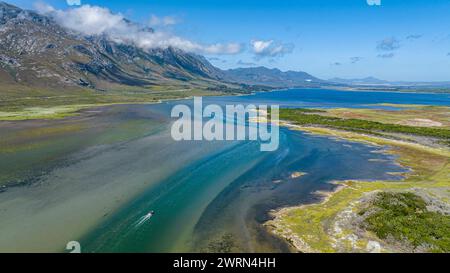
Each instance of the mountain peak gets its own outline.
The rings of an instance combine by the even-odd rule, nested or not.
[[[15,9],[21,9],[15,6],[10,4],[3,1],[0,1],[0,7],[4,8]]]
[[[9,4],[5,2],[0,2],[0,24],[4,25],[5,24],[12,20],[21,21],[26,20],[31,21],[34,23],[42,23],[47,24],[51,21],[48,17],[41,15],[36,12],[28,10],[25,10],[13,5]]]
[[[12,5],[5,2],[0,1],[0,19],[4,18],[8,18],[13,17],[13,18],[18,17],[16,16],[24,10]]]

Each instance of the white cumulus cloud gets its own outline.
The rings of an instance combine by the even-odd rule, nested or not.
[[[71,6],[75,5],[77,6],[81,5],[81,0],[66,0],[67,4]]]
[[[145,49],[175,47],[189,52],[193,52],[203,54],[236,54],[242,52],[242,46],[237,43],[232,43],[224,44],[220,43],[212,44],[205,44],[199,43],[186,39],[165,31],[149,31],[140,25],[131,23],[120,13],[114,14],[107,8],[96,6],[84,5],[63,10],[56,9],[48,5],[41,2],[35,6],[39,12],[52,17],[58,23],[64,27],[81,33],[85,35],[106,35],[111,39],[119,43],[133,44],[138,47]],[[169,16],[164,18],[157,18],[159,24],[168,25],[175,23],[174,19]]]
[[[169,16],[159,17],[155,15],[151,15],[151,17],[149,23],[150,26],[168,26],[177,24],[178,22],[176,18],[172,16]]]
[[[277,57],[282,56],[285,54],[292,53],[294,46],[291,44],[285,44],[277,43],[273,40],[252,40],[251,42],[251,46],[254,54],[255,54],[257,58],[268,57]]]

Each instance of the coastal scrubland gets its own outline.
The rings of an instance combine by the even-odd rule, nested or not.
[[[411,192],[402,192],[398,193],[390,192],[379,192],[366,206],[366,208],[360,210],[358,214],[365,217],[365,229],[376,234],[376,236],[384,240],[391,238],[399,241],[404,240],[415,248],[423,246],[429,246],[430,250],[434,252],[446,252],[450,251],[450,237],[448,233],[450,225],[450,216],[429,209],[426,201],[421,197]]]
[[[298,251],[305,252],[449,252],[450,228],[449,214],[450,210],[450,148],[444,143],[435,144],[431,141],[416,141],[408,136],[420,135],[427,138],[448,139],[448,130],[441,128],[425,128],[387,123],[387,119],[400,119],[402,110],[395,114],[395,118],[388,115],[389,110],[370,110],[366,112],[378,111],[377,122],[354,118],[362,111],[358,109],[322,110],[282,109],[280,115],[284,124],[296,130],[385,147],[387,153],[395,155],[398,163],[410,170],[404,173],[402,181],[333,181],[336,191],[316,193],[323,196],[323,202],[282,209],[273,212],[274,219],[266,223],[268,229],[290,242]],[[427,111],[426,106],[420,111]],[[410,118],[408,111],[404,114]],[[394,137],[391,132],[397,133]]]
[[[368,133],[374,135],[380,135],[383,133],[396,133],[439,138],[445,141],[450,141],[450,129],[442,128],[419,126],[412,126],[387,122],[392,119],[388,111],[381,111],[371,112],[365,109],[363,113],[369,113],[377,117],[377,121],[372,120],[367,118],[361,114],[362,109],[345,109],[325,111],[321,110],[313,111],[315,110],[282,109],[279,116],[283,120],[287,120],[294,124],[305,126],[312,125],[345,130],[363,133]],[[396,113],[397,119],[401,120],[401,115]],[[444,107],[440,107],[448,112],[450,108]],[[402,112],[397,110],[395,113]],[[421,112],[427,112],[426,109]],[[408,120],[406,117],[402,120]]]

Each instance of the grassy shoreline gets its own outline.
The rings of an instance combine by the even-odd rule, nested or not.
[[[54,119],[60,119],[75,116],[79,114],[79,111],[86,109],[105,106],[114,105],[113,103],[109,104],[96,104],[74,105],[61,106],[39,107],[27,107],[17,111],[0,111],[0,121],[17,121],[30,120],[45,119],[49,120]]]
[[[323,126],[323,127],[374,135],[380,135],[392,133],[398,134],[413,135],[425,137],[429,137],[438,138],[444,141],[450,141],[450,130],[445,128],[425,127],[414,126],[399,124],[394,122],[390,122],[386,117],[380,120],[374,121],[361,114],[361,110],[345,109],[335,109],[326,111],[311,109],[282,109],[280,112],[280,120],[287,120],[294,124],[302,126]],[[384,113],[385,116],[392,115],[387,111],[376,111],[376,115],[380,116]],[[366,109],[364,113],[368,113]],[[427,111],[423,110],[422,113]]]
[[[20,121],[24,120],[55,119],[60,119],[73,116],[77,116],[81,110],[92,108],[107,106],[118,105],[145,104],[155,104],[167,101],[184,99],[188,99],[194,96],[218,96],[231,95],[223,92],[196,90],[190,90],[188,91],[165,91],[160,93],[150,94],[141,94],[128,97],[124,96],[117,97],[108,95],[97,97],[97,99],[92,101],[78,100],[70,101],[67,103],[62,103],[59,97],[55,100],[51,100],[46,101],[46,98],[34,98],[30,101],[21,100],[15,104],[6,106],[6,100],[0,100],[0,121]],[[41,100],[41,103],[34,103],[35,100]]]
[[[342,226],[342,222],[346,215],[353,213],[366,195],[379,191],[408,191],[417,188],[432,192],[438,189],[450,193],[450,150],[444,147],[436,148],[400,140],[394,140],[378,136],[367,135],[359,133],[327,128],[298,126],[286,122],[281,125],[289,126],[293,129],[315,134],[340,138],[352,141],[361,142],[373,145],[390,147],[386,152],[398,156],[397,162],[411,170],[402,181],[338,181],[332,182],[338,185],[334,192],[320,193],[325,197],[321,203],[281,209],[273,213],[274,219],[265,223],[266,227],[275,234],[284,238],[294,246],[299,252],[371,252],[370,247],[374,245],[381,246],[381,251],[390,252],[399,251],[369,232],[362,234],[356,234],[352,227]]]

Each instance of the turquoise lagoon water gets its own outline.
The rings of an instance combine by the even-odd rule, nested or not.
[[[352,179],[373,180],[380,179],[395,180],[401,178],[393,173],[406,171],[395,163],[395,158],[381,152],[385,149],[321,136],[315,136],[283,128],[280,132],[280,148],[274,152],[261,152],[259,142],[174,142],[170,136],[170,110],[177,101],[154,105],[134,105],[109,107],[101,113],[69,121],[73,123],[81,123],[88,129],[78,134],[56,136],[53,143],[59,143],[52,161],[46,161],[26,174],[35,178],[29,187],[14,187],[0,194],[0,251],[63,251],[67,241],[80,241],[84,252],[218,252],[226,250],[238,252],[287,252],[291,250],[285,242],[267,233],[262,224],[270,218],[271,209],[319,201],[316,191],[334,189],[330,181]],[[204,103],[228,104],[232,103],[277,104],[287,107],[381,107],[374,104],[384,103],[450,105],[450,96],[446,94],[424,94],[377,92],[352,92],[304,89],[264,93],[249,96],[204,98]],[[26,170],[31,163],[25,154],[15,154],[15,166],[23,165]],[[48,154],[48,147],[34,152],[33,161]],[[292,177],[295,172],[307,173],[301,177]],[[152,217],[147,217],[150,211],[156,212]],[[38,171],[46,175],[35,176]]]
[[[260,153],[257,143],[243,142],[193,162],[156,186],[150,189],[121,210],[83,240],[86,251],[103,252],[169,252],[192,251],[221,251],[213,248],[224,240],[232,246],[233,251],[289,251],[288,247],[265,232],[261,224],[269,219],[268,212],[279,207],[317,201],[318,197],[311,193],[318,190],[330,190],[334,187],[327,182],[336,180],[355,179],[395,179],[399,178],[386,173],[402,171],[402,168],[392,163],[392,159],[381,153],[374,153],[378,148],[320,137],[306,135],[300,132],[283,129],[281,133],[281,146],[276,152]],[[155,215],[144,223],[140,221],[151,210],[155,211]],[[304,172],[308,174],[300,178],[290,178],[294,172]]]
[[[221,251],[220,246],[226,245],[233,251],[253,252],[264,251],[286,252],[290,249],[285,243],[267,233],[261,225],[270,218],[268,212],[273,209],[305,203],[318,201],[318,197],[313,193],[319,190],[332,190],[334,186],[328,182],[336,180],[356,179],[371,180],[381,179],[394,180],[400,177],[389,174],[404,171],[391,157],[378,152],[379,148],[345,141],[309,135],[296,131],[281,129],[280,149],[271,153],[259,152],[259,143],[245,142],[236,144],[229,148],[210,155],[192,163],[164,181],[157,187],[150,189],[119,212],[95,231],[84,238],[84,243],[88,251],[167,252],[190,251]],[[235,97],[204,98],[204,104],[278,104],[284,107],[385,107],[376,104],[385,103],[446,105],[450,102],[449,94],[414,94],[379,92],[351,92],[314,89],[310,90],[290,90]],[[176,102],[171,102],[152,107],[160,111],[166,111]],[[157,213],[145,223],[139,222],[148,212],[153,210]],[[290,178],[293,172],[304,172],[308,174],[300,178]],[[186,104],[192,105],[192,101],[181,101]],[[119,239],[114,234],[121,234]]]

